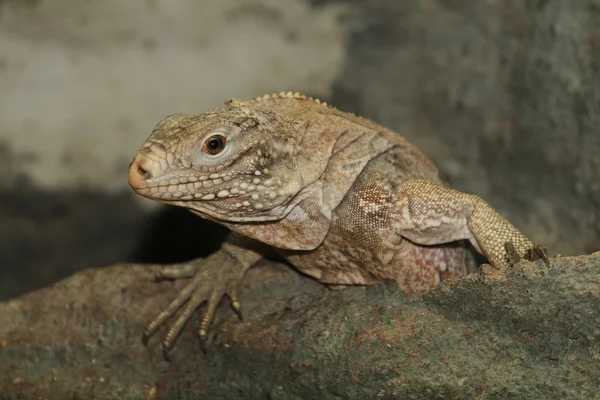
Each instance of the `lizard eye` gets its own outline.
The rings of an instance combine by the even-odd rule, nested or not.
[[[205,140],[201,151],[210,155],[216,155],[220,153],[224,150],[227,140],[226,136],[220,135],[214,135]]]
[[[227,127],[211,131],[211,132],[199,140],[196,145],[191,148],[187,156],[188,161],[197,166],[210,166],[220,164],[235,152],[237,147],[235,137],[235,133],[230,132]]]

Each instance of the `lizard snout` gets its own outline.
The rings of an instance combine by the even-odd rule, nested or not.
[[[142,188],[146,185],[146,181],[154,176],[151,171],[150,160],[142,157],[136,157],[133,161],[129,166],[128,183],[134,190]]]

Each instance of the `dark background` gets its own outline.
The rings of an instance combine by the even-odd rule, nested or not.
[[[600,52],[600,1],[529,0],[283,1],[91,1],[60,0],[0,1],[0,300],[49,284],[82,268],[106,266],[119,261],[178,262],[211,252],[226,232],[182,210],[154,205],[135,196],[127,186],[127,164],[159,118],[171,112],[201,112],[231,97],[247,98],[274,91],[291,90],[318,96],[343,110],[355,112],[395,129],[424,150],[454,187],[481,195],[535,241],[547,246],[551,253],[578,254],[600,250]]]

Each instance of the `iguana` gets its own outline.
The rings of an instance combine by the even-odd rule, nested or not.
[[[169,318],[185,305],[164,339],[163,350],[165,358],[189,318],[202,303],[207,302],[199,333],[201,338],[205,338],[219,300],[227,294],[234,310],[240,311],[239,289],[246,270],[263,257],[265,245],[271,246],[297,269],[328,285],[365,285],[392,279],[407,293],[423,293],[445,279],[466,275],[465,246],[456,245],[456,241],[467,240],[497,268],[506,268],[516,256],[539,258],[540,249],[478,196],[457,191],[442,185],[436,167],[415,146],[393,131],[369,120],[347,113],[300,93],[282,92],[247,101],[227,100],[225,109],[210,110],[201,115],[174,114],[163,118],[135,156],[129,168],[129,184],[138,194],[161,202],[186,208],[204,218],[218,222],[232,231],[220,250],[206,258],[164,267],[158,277],[167,279],[192,278],[179,294],[144,330],[144,343]]]

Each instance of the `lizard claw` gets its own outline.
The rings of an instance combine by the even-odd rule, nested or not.
[[[147,346],[149,340],[150,334],[146,328],[142,336],[141,341],[144,346]]]
[[[162,353],[163,358],[164,360],[169,362],[172,361],[172,360],[169,353],[170,349],[163,346]]]
[[[548,267],[550,267],[549,259],[547,253],[547,249],[542,246],[539,244],[535,244],[532,249],[529,250],[525,257],[527,257],[530,261],[543,260],[544,264]]]
[[[240,303],[238,301],[237,305],[234,303],[232,303],[232,307],[236,313],[240,321],[243,321],[243,316]]]
[[[230,299],[232,307],[238,316],[241,321],[243,321],[243,317],[242,313],[241,304],[239,300],[239,296],[241,280],[233,280],[229,282],[229,290],[228,295]]]
[[[504,245],[507,257],[511,265],[517,263],[521,258],[516,249],[511,241],[507,241]]]
[[[541,259],[548,268],[550,265],[549,260],[547,254],[547,249],[539,244],[535,244],[532,248],[528,249],[523,256],[519,255],[512,242],[507,241],[504,246],[509,262],[513,265],[523,259],[533,262],[537,261]]]

